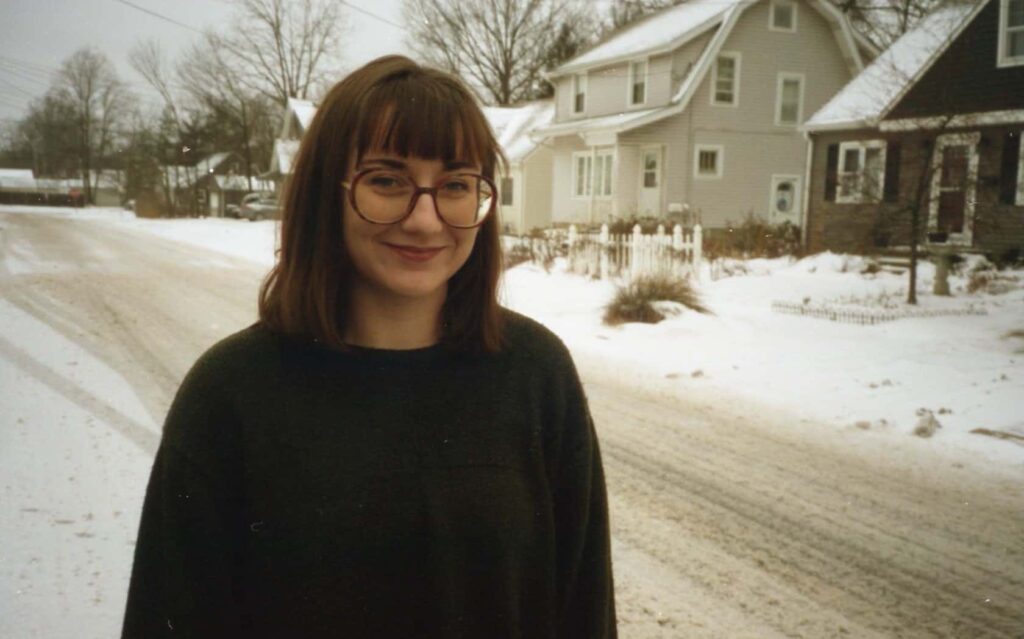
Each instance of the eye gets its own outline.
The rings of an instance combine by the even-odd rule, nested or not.
[[[440,188],[445,194],[461,194],[470,192],[471,188],[468,180],[463,178],[450,178],[445,181]]]
[[[408,189],[410,184],[409,180],[405,176],[395,173],[379,172],[375,172],[366,176],[363,180],[364,183],[375,191],[381,193],[398,193]]]

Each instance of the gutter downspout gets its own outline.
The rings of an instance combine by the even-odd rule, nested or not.
[[[806,251],[808,247],[809,237],[808,227],[809,199],[813,155],[814,149],[814,142],[809,133],[804,130],[803,135],[807,142],[806,153],[805,173],[803,182],[800,218],[800,224],[801,242],[804,250]]]

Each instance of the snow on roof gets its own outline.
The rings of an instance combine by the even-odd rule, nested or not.
[[[252,189],[249,188],[249,180],[243,175],[215,175],[214,180],[220,190],[224,191],[228,190],[239,191],[266,192],[274,190],[274,185],[271,181],[254,178],[252,180]]]
[[[7,179],[7,178],[34,179],[34,173],[32,169],[1,168],[0,169],[0,178]]]
[[[539,145],[529,136],[532,130],[550,123],[554,115],[554,105],[552,101],[540,101],[513,108],[483,107],[483,110],[508,161],[513,165],[522,161]]]
[[[287,175],[291,174],[294,157],[298,150],[300,142],[299,140],[287,140],[279,138],[275,139],[271,170],[279,173],[282,175]]]
[[[673,49],[677,47],[720,21],[730,9],[750,0],[690,0],[683,3],[648,16],[624,28],[589,50],[553,70],[550,75],[555,76],[590,67],[613,62],[624,58]]]
[[[12,169],[0,168],[0,190],[33,190],[36,186],[36,180],[32,169]]]
[[[966,22],[983,3],[964,2],[947,4],[935,10],[894,43],[839,92],[803,125],[808,130],[865,126],[874,126],[879,118],[885,115],[909,86],[913,84],[943,50]]]
[[[295,115],[301,127],[301,131],[297,132],[300,136],[308,128],[316,112],[317,108],[311,101],[294,98],[288,98],[288,107]]]
[[[608,129],[619,129],[627,126],[635,120],[641,120],[657,112],[666,111],[669,107],[658,107],[654,108],[627,112],[581,120],[575,120],[539,127],[533,131],[535,135],[547,137]]]

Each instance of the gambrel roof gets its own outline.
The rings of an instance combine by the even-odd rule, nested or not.
[[[671,52],[712,28],[725,23],[730,13],[746,9],[761,0],[690,0],[652,14],[624,27],[606,38],[595,46],[547,73],[550,78],[581,72],[632,59]],[[845,32],[840,44],[848,58],[859,60],[859,47],[877,54],[877,49],[865,38],[851,28],[839,10],[827,0],[809,0],[809,4],[840,30]]]
[[[536,129],[533,134],[536,139],[571,134],[599,134],[617,133],[640,127],[683,111],[716,59],[721,48],[745,10],[763,0],[690,0],[681,4],[662,10],[624,28],[596,46],[548,73],[550,78],[587,71],[637,58],[671,52],[711,30],[713,35],[666,106],[643,110],[561,122]],[[808,0],[808,4],[813,7],[831,23],[839,46],[855,74],[863,68],[861,49],[877,53],[873,45],[853,30],[845,16],[827,0]]]
[[[980,2],[955,2],[941,6],[925,17],[912,29],[902,36],[841,90],[803,125],[804,130],[815,131],[873,127],[892,110],[907,92],[927,71],[988,2],[984,0]]]

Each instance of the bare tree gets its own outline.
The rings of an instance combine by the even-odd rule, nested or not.
[[[52,89],[54,98],[69,106],[74,115],[75,131],[74,143],[86,201],[94,202],[93,170],[108,153],[114,141],[117,125],[131,111],[132,99],[124,84],[119,80],[112,64],[103,54],[90,48],[82,48],[64,61]]]
[[[940,4],[941,0],[839,0],[838,5],[849,17],[857,30],[883,50],[916,25],[923,17]]]
[[[253,190],[253,177],[256,173],[256,160],[269,154],[268,140],[272,140],[274,110],[269,100],[244,79],[242,71],[232,63],[230,50],[224,38],[209,32],[199,42],[195,44],[179,64],[177,69],[179,82],[193,99],[214,115],[233,124],[237,148],[242,158],[249,189]]]
[[[325,65],[337,61],[344,30],[340,3],[333,0],[234,0],[239,9],[239,19],[235,27],[219,40],[224,54],[229,57],[228,65],[237,70],[237,81],[283,106],[289,97],[308,98],[319,88],[319,80],[323,75]]]
[[[680,3],[684,0],[613,0],[610,6],[608,18],[609,22],[607,29],[610,32],[626,26],[650,14]]]
[[[567,29],[582,34],[585,40],[593,20],[585,5],[573,0],[404,0],[404,15],[410,34],[410,46],[427,62],[462,76],[481,96],[484,101],[496,105],[508,105],[542,95],[550,90],[543,85],[542,70],[561,61],[551,58],[561,39],[561,49],[574,53],[578,46],[565,46]]]

